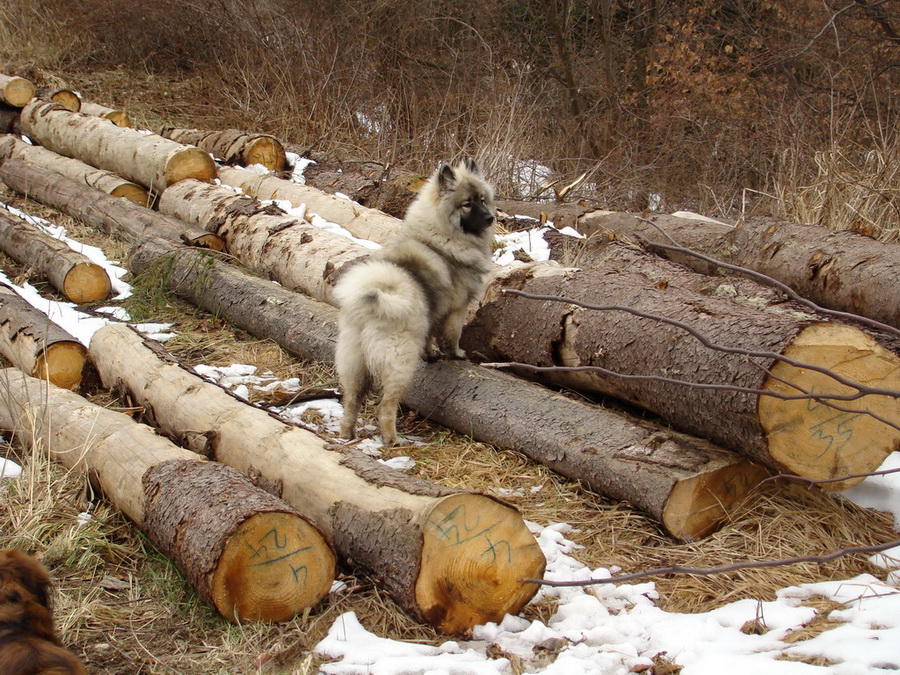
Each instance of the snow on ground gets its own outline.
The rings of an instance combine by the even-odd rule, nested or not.
[[[858,675],[900,671],[900,551],[899,547],[870,558],[885,568],[884,580],[867,574],[846,580],[805,584],[780,590],[773,601],[740,600],[702,614],[669,613],[656,606],[657,594],[653,582],[609,584],[567,588],[541,587],[533,603],[550,596],[558,602],[556,613],[545,623],[508,615],[502,622],[477,627],[469,641],[449,640],[438,646],[389,640],[370,633],[351,611],[337,618],[326,637],[314,649],[329,660],[320,671],[335,675],[511,675],[515,672],[555,675],[617,675],[648,670],[658,654],[682,666],[683,675],[759,674],[770,675]],[[565,536],[574,530],[566,523],[529,524],[547,558],[547,580],[584,580],[640,570],[590,569],[578,561],[578,546]],[[255,366],[236,364],[226,368],[198,366],[198,373],[248,399],[252,389],[298,391],[298,380],[279,381],[270,373],[257,374]],[[106,321],[125,318],[110,309],[111,319],[86,316],[67,303],[45,301],[27,284],[14,289],[87,344],[92,333]],[[900,473],[869,478],[843,495],[864,506],[893,513],[900,531]],[[287,419],[310,426],[306,412],[314,408],[316,421],[326,432],[335,433],[343,411],[336,399],[290,405],[277,411]],[[784,638],[811,621],[818,611],[802,602],[817,595],[841,604],[827,616],[839,625],[806,641],[788,642]],[[547,227],[505,236],[496,258],[503,264],[515,249],[526,251],[536,260],[546,259],[547,247],[542,236]],[[382,453],[378,439],[369,439],[356,446],[377,458]],[[410,468],[414,463],[404,456],[385,461],[399,468]],[[3,479],[14,479],[17,467],[6,461],[1,470]],[[888,456],[883,469],[900,468],[900,452]],[[761,621],[762,634],[741,631],[745,623]],[[814,659],[820,657],[834,663],[826,667],[788,659]],[[144,325],[143,330],[159,336],[168,326]],[[97,264],[111,265],[99,252]],[[127,294],[127,285],[119,286],[119,298]]]

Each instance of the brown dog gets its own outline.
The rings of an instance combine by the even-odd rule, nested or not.
[[[32,558],[17,550],[0,550],[0,673],[7,675],[87,675],[86,669],[72,653],[63,647],[56,636],[49,607],[50,577],[45,567]]]

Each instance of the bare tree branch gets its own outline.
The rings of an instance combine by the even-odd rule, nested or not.
[[[771,476],[763,480],[755,487],[758,487],[766,483],[780,479],[788,479],[807,483],[811,487],[818,485],[844,481],[849,479],[874,477],[900,473],[900,468],[895,468],[860,474],[847,475],[828,479],[815,480],[791,474],[779,474]]]

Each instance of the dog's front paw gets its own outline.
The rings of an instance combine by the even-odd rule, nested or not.
[[[455,359],[466,359],[467,357],[466,351],[458,347],[452,351],[451,357]]]

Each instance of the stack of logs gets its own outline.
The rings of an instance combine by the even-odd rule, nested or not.
[[[708,535],[769,471],[793,473],[836,491],[857,483],[900,444],[900,360],[894,352],[900,311],[864,283],[846,301],[834,290],[858,273],[899,275],[900,248],[848,233],[826,233],[803,225],[814,244],[799,252],[801,238],[786,224],[767,224],[759,257],[771,261],[782,251],[814,271],[801,291],[822,304],[867,315],[882,323],[871,333],[748,281],[711,277],[655,255],[676,253],[639,217],[586,210],[576,216],[581,230],[600,234],[578,245],[579,269],[552,262],[519,264],[497,270],[468,325],[465,340],[468,351],[542,384],[459,361],[424,364],[403,403],[431,419],[500,447],[513,448],[613,498],[631,502],[655,518],[676,538],[690,540]],[[281,620],[325,595],[338,557],[374,577],[413,616],[449,633],[466,633],[475,625],[520,610],[537,588],[520,580],[542,576],[544,558],[516,510],[484,495],[451,491],[383,467],[365,456],[280,422],[203,381],[120,324],[97,331],[87,353],[78,341],[59,336],[8,292],[0,292],[1,325],[0,346],[9,360],[30,374],[76,390],[88,357],[107,388],[127,392],[150,412],[146,420],[194,452],[160,440],[158,451],[112,458],[104,443],[150,443],[150,428],[112,418],[71,394],[4,370],[13,405],[0,410],[0,426],[45,442],[49,452],[71,466],[87,466],[99,476],[110,498],[183,568],[198,590],[227,617]],[[10,137],[0,139],[0,179],[11,188],[135,244],[129,264],[134,273],[157,273],[180,296],[306,359],[332,361],[336,333],[332,289],[342,272],[371,251],[256,199],[284,199],[341,225],[358,237],[384,242],[398,229],[395,218],[315,189],[234,167],[216,167],[209,152],[232,163],[284,163],[284,152],[267,137],[228,132],[165,129],[151,136],[29,96],[14,125],[41,148]],[[75,302],[97,301],[106,295],[73,297],[52,261],[65,255],[0,211],[0,245],[18,260],[29,260]],[[676,238],[698,249],[701,233],[712,231],[713,253],[750,248],[750,229],[684,215],[656,218]],[[187,486],[212,506],[226,481],[249,507],[196,523],[196,508],[175,499]],[[625,401],[658,415],[659,423],[550,392],[540,384],[560,385]],[[75,436],[79,426],[48,410],[78,410],[108,432],[93,444]],[[82,359],[66,365],[66,378],[56,378],[51,344],[65,344]],[[258,277],[222,262],[204,249],[227,250]],[[122,179],[145,193],[116,192],[112,185]],[[255,197],[212,183],[215,177]],[[89,446],[83,458],[67,451]]]

